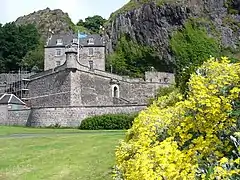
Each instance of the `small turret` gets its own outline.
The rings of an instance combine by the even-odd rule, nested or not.
[[[77,52],[76,48],[70,46],[70,47],[67,48],[65,52],[66,56],[66,69],[69,69],[73,71],[77,69]]]

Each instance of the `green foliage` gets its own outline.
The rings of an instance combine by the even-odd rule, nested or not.
[[[174,91],[168,95],[162,96],[149,107],[140,112],[134,121],[132,128],[128,130],[125,140],[121,142],[116,151],[116,163],[114,175],[114,179],[140,180],[188,179],[210,180],[222,179],[235,180],[240,179],[240,136],[238,123],[240,114],[239,109],[240,105],[239,101],[240,87],[240,63],[233,64],[225,57],[220,58],[211,58],[205,62],[199,67],[197,72],[192,74],[188,84],[189,88],[188,96],[183,99],[183,95],[176,91]]]
[[[211,56],[215,56],[219,55],[220,51],[220,46],[217,41],[213,38],[209,37],[205,29],[198,26],[192,19],[185,24],[183,29],[176,32],[172,37],[170,41],[170,45],[173,52],[176,58],[176,82],[178,86],[183,93],[187,88],[186,84],[190,78],[190,74],[194,72],[198,66],[202,64],[205,60]]]
[[[88,30],[90,29],[88,29],[83,26],[76,25],[75,28],[75,32],[79,32],[77,31],[82,32],[83,32],[87,34],[88,34],[92,33]]]
[[[8,23],[3,26],[0,26],[0,57],[1,67],[0,72],[6,72],[12,70],[17,70],[21,68],[21,64],[22,60],[26,55],[28,52],[34,50],[38,45],[40,36],[35,26],[30,24],[26,25],[22,25],[18,26],[14,23]]]
[[[100,29],[100,25],[101,26],[107,21],[104,18],[98,15],[93,15],[95,16],[85,18],[85,20],[84,22],[81,18],[77,24],[78,28],[86,28],[84,29],[79,29],[84,31],[82,32],[86,32],[87,29],[90,33],[99,33]]]
[[[240,27],[240,23],[234,19],[231,15],[226,15],[228,16],[225,16],[223,20],[223,24],[228,26],[235,32],[237,32],[238,31]]]
[[[100,129],[109,130],[114,130],[118,129],[119,130],[123,129],[127,129],[131,128],[133,121],[136,116],[136,114],[105,114],[107,115],[95,116],[87,118],[81,122],[79,129],[86,130],[102,130]]]
[[[159,97],[166,96],[170,94],[171,93],[176,90],[176,87],[174,85],[170,85],[172,86],[162,87],[158,88],[156,95],[154,98],[150,98],[149,101],[148,105],[150,105],[155,101],[157,101]]]
[[[156,50],[150,47],[140,45],[132,40],[126,36],[122,36],[119,40],[116,47],[116,51],[108,56],[107,59],[106,65],[108,70],[109,70],[111,65],[114,73],[121,75],[127,75],[133,77],[143,77],[145,71],[149,71],[152,66],[156,68],[158,70],[164,70],[165,66],[159,61],[159,57],[157,55]]]
[[[25,69],[32,71],[34,71],[32,70],[39,72],[37,71],[42,71],[44,67],[44,45],[43,41],[40,41],[38,45],[35,49],[32,50],[27,52],[26,56],[22,59],[21,66]]]
[[[233,14],[239,14],[240,10],[240,1],[236,0],[227,0],[225,3],[225,7],[227,8],[228,12],[228,13]]]

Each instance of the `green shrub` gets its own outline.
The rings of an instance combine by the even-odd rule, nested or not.
[[[149,99],[148,102],[148,106],[150,106],[154,101],[158,100],[158,98],[162,96],[166,96],[173,92],[174,91],[178,89],[174,86],[176,85],[170,85],[172,86],[165,87],[161,87],[157,89],[157,92],[155,97]]]
[[[89,117],[85,119],[82,121],[80,126],[79,129],[86,130],[98,130],[102,129],[107,130],[114,130],[127,129],[131,128],[133,121],[137,114],[138,113],[133,113],[135,114],[109,114],[97,116]]]
[[[178,30],[178,31],[174,33],[170,41],[170,46],[175,56],[176,60],[176,74],[175,78],[177,87],[179,87],[182,93],[187,92],[187,82],[189,81],[190,75],[196,71],[196,67],[200,66],[203,62],[211,56],[219,57],[220,49],[220,45],[217,40],[209,36],[205,27],[198,26],[198,20],[194,19],[191,19],[187,22],[186,22],[182,30]]]
[[[166,64],[162,63],[157,55],[157,50],[152,47],[145,45],[141,45],[134,40],[132,38],[125,34],[121,34],[121,38],[119,39],[117,43],[115,52],[111,54],[109,54],[106,60],[106,68],[108,72],[110,70],[112,65],[112,72],[121,75],[140,78],[144,78],[144,75],[145,71],[149,71],[151,67],[155,67],[157,71],[165,71],[166,67]]]

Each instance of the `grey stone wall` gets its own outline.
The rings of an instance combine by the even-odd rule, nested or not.
[[[9,109],[8,110],[8,105],[0,105],[0,125],[11,125],[26,126],[30,112],[30,109],[13,110]]]
[[[173,73],[157,72],[152,72],[148,71],[150,72],[145,72],[145,81],[148,82],[166,83],[171,83],[171,84],[175,83],[174,73],[173,75]]]
[[[70,72],[67,70],[62,70],[64,71],[55,72],[54,73],[32,78],[28,86],[29,90],[30,89],[29,93],[31,106],[34,107],[52,107],[64,105],[70,105],[70,91],[71,93],[70,87],[71,89]]]
[[[79,54],[80,57],[78,58],[80,59],[79,63],[85,66],[89,67],[89,61],[92,60],[93,62],[93,68],[96,69],[100,70],[105,71],[105,47],[82,47],[84,48],[80,49]],[[93,51],[93,55],[91,55],[90,56],[89,51],[91,48]]]
[[[111,90],[110,79],[109,77],[105,77],[97,76],[94,74],[82,71],[77,71],[74,73],[72,73],[71,88],[71,105],[77,106],[82,105],[84,106],[111,105],[113,104],[113,100],[111,94]]]
[[[47,126],[54,125],[58,124],[64,127],[75,127],[79,126],[82,120],[90,116],[106,114],[113,113],[127,113],[138,112],[146,107],[144,106],[106,106],[98,107],[94,106],[96,107],[70,107],[42,108],[38,108],[32,109],[31,113],[29,117],[30,121],[28,121],[28,125],[36,127],[39,126],[43,126],[41,127]]]
[[[23,110],[9,110],[8,113],[7,123],[9,123],[6,125],[11,125],[26,126],[28,121],[29,115],[31,111],[30,109],[27,109]]]
[[[158,89],[160,87],[168,86],[168,83],[159,83],[140,81],[133,82],[129,82],[125,80],[120,77],[116,76],[106,73],[104,74],[103,72],[99,73],[95,71],[92,73],[81,71],[77,71],[71,74],[71,105],[77,106],[81,105],[85,106],[100,105],[98,106],[105,105],[113,105],[113,97],[112,86],[118,85],[119,91],[119,98],[125,100],[130,102],[128,103],[146,104],[148,101],[148,99],[155,96]]]
[[[45,48],[44,57],[45,55],[44,60],[44,71],[55,68],[57,65],[57,61],[61,62],[60,63],[60,65],[64,64],[64,63],[66,60],[65,47],[57,47],[55,48],[51,47],[49,48]],[[57,49],[61,50],[61,54],[60,56],[56,54],[57,50]]]
[[[0,125],[7,125],[8,123],[7,121],[8,117],[7,119],[8,115],[8,105],[0,105]]]

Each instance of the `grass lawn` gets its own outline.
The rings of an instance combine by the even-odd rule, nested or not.
[[[40,129],[16,127],[8,127],[0,126],[0,180],[37,180],[41,179],[48,180],[73,180],[77,179],[82,180],[111,180],[111,169],[114,164],[114,150],[119,141],[124,138],[124,131],[82,131],[75,129],[72,130],[68,129]],[[22,136],[26,134],[30,136]],[[14,137],[11,136],[15,133]]]

